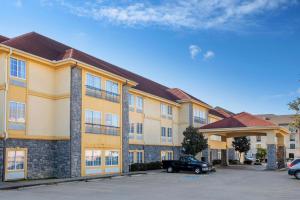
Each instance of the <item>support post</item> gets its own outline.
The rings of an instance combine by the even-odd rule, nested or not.
[[[122,90],[122,172],[124,173],[128,173],[129,171],[129,106],[128,97],[129,93],[128,91],[129,87],[125,85],[123,85]]]
[[[284,136],[279,136],[277,139],[277,157],[278,167],[279,169],[287,167],[286,166],[286,152]]]
[[[226,142],[226,149],[222,149],[221,152],[221,165],[223,166],[227,166],[229,165],[228,158],[228,152],[227,148],[228,148],[227,142],[227,138],[225,136],[221,136],[221,140],[222,142]]]
[[[267,133],[267,169],[269,170],[273,170],[277,169],[277,159],[276,144],[275,144],[276,142],[275,137],[276,139],[276,134],[273,132],[269,132],[271,133]]]

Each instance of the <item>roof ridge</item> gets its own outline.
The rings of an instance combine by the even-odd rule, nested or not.
[[[29,35],[34,33],[36,32],[31,31],[33,32],[29,32],[15,37],[9,38],[9,40],[4,41],[3,44],[9,41],[12,41],[19,38]]]

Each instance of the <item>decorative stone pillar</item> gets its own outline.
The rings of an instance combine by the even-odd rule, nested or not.
[[[225,136],[221,136],[221,140],[222,142],[226,142],[226,149],[221,149],[221,165],[223,166],[227,166],[229,165],[228,161],[228,157],[227,142],[227,138]]]
[[[129,91],[128,93],[129,87],[125,85],[122,88],[122,172],[124,173],[128,173],[129,171],[129,98],[128,100]]]
[[[209,145],[207,148],[202,151],[202,156],[204,159],[204,161],[210,163],[211,162],[210,153],[211,150]]]
[[[4,153],[4,142],[1,138],[0,143],[0,183],[3,179],[4,181],[4,173],[3,175],[4,169],[4,159],[3,161],[4,155],[3,157]]]
[[[71,83],[70,112],[70,161],[71,159],[70,166],[71,170],[70,171],[70,176],[73,177],[80,177],[81,175],[81,147],[82,113],[82,69],[76,66],[71,67]]]
[[[276,133],[274,132],[271,132],[267,133],[267,169],[269,170],[273,170],[277,169],[277,158],[276,143],[275,137],[276,139]]]

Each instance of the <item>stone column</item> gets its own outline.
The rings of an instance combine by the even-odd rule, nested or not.
[[[227,144],[227,138],[225,136],[221,136],[221,140],[222,142],[226,142],[226,149],[221,149],[221,165],[223,166],[227,166],[229,165],[228,161],[228,157]]]
[[[286,152],[284,136],[280,136],[279,138],[278,136],[277,145],[277,157],[278,167],[279,169],[287,167],[286,166]]]
[[[209,162],[210,163],[211,162],[210,153],[211,150],[209,144],[208,147],[202,151],[202,157],[203,157],[205,162]]]
[[[4,142],[1,138],[0,140],[0,183],[3,179],[4,181],[4,173],[3,175],[4,169],[4,159],[3,161],[4,155]]]
[[[81,128],[82,122],[82,69],[76,66],[71,67],[71,83],[70,112],[70,167],[70,176],[73,177],[80,177],[81,175],[81,134],[82,126]]]
[[[128,91],[129,87],[125,85],[122,88],[122,172],[124,173],[128,173],[129,171],[129,102],[128,97],[129,93]]]
[[[276,160],[277,162],[276,147],[275,140],[276,136],[275,133],[267,133],[267,169],[269,170],[273,170],[277,169],[277,167]]]

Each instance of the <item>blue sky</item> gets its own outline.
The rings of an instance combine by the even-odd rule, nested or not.
[[[124,68],[139,74],[170,87],[179,87],[213,106],[220,106],[235,112],[247,111],[255,114],[262,113],[289,114],[287,103],[300,94],[300,2],[296,0],[212,0],[208,1],[198,0],[158,0],[154,1],[128,0],[115,1],[111,0],[82,1],[78,0],[2,0],[1,4],[0,21],[0,34],[11,37],[32,31],[40,33]]]

